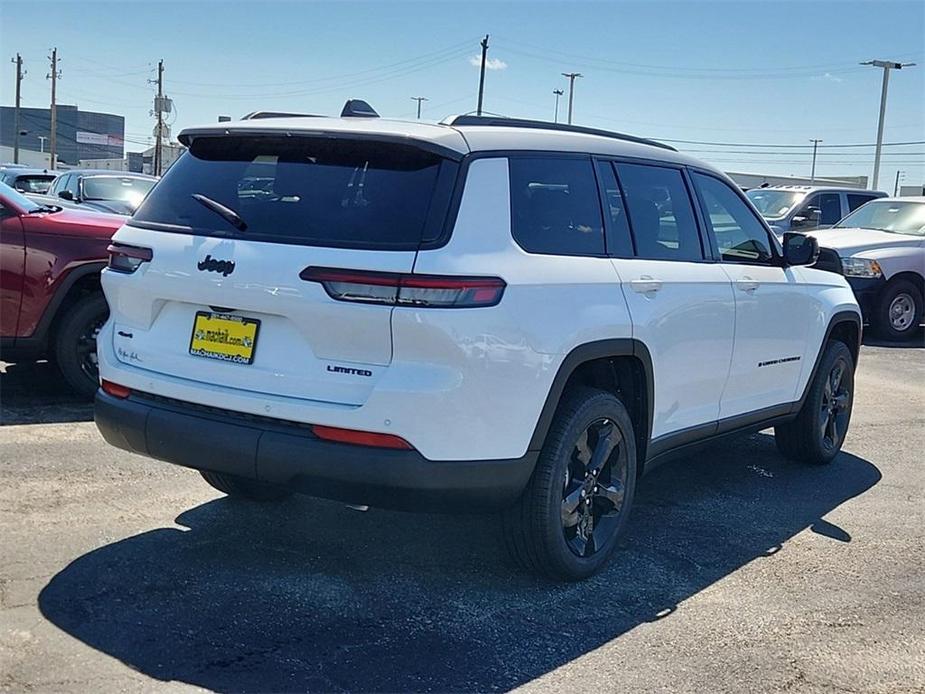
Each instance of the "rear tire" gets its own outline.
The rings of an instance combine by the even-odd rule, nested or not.
[[[76,393],[88,399],[92,398],[99,387],[98,359],[96,353],[96,338],[102,326],[108,318],[109,312],[105,297],[100,293],[93,293],[82,298],[66,309],[66,314],[57,327],[54,348],[57,365],[65,380]]]
[[[633,498],[636,480],[636,450],[632,421],[623,403],[611,393],[589,388],[579,388],[568,394],[558,409],[529,483],[523,495],[503,516],[504,538],[510,555],[522,568],[555,579],[573,581],[587,578],[601,569],[609,559],[626,524]]]
[[[258,481],[226,474],[207,471],[199,471],[207,483],[217,490],[226,494],[231,497],[263,502],[278,501],[288,497],[293,493],[285,488],[272,485]]]
[[[906,279],[895,279],[888,283],[877,300],[871,322],[876,331],[881,337],[892,340],[906,340],[918,334],[918,328],[922,321],[925,304],[921,287]]]
[[[827,344],[801,410],[793,421],[775,427],[775,440],[779,451],[787,458],[807,464],[822,465],[830,463],[839,453],[849,426],[853,402],[854,388],[854,362],[851,351],[842,341],[832,340]]]

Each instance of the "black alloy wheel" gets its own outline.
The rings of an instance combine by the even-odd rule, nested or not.
[[[843,442],[847,429],[850,413],[851,393],[848,378],[844,377],[850,367],[845,358],[838,358],[828,373],[822,393],[820,412],[820,428],[823,448],[829,451],[837,451]]]
[[[627,450],[620,431],[608,418],[601,418],[590,424],[579,436],[574,445],[571,457],[565,471],[561,510],[562,530],[569,549],[578,557],[589,557],[606,544],[614,532],[624,503],[628,465]]]

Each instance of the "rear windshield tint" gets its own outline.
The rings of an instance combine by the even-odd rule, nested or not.
[[[458,164],[408,145],[365,141],[306,137],[200,137],[163,177],[132,218],[131,224],[161,230],[295,244],[391,250],[412,250],[441,237]],[[237,215],[243,225],[229,221],[228,210]]]

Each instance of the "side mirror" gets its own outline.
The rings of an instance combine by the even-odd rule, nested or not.
[[[73,201],[74,197],[72,192],[68,190],[63,190],[58,192],[58,197],[62,199],[69,200]]]
[[[819,247],[818,242],[815,237],[809,236],[804,234],[788,232],[784,234],[783,245],[783,254],[786,265],[791,266],[796,266],[811,265],[816,262],[819,254]]]

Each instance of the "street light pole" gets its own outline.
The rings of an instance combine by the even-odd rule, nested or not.
[[[817,155],[817,148],[819,143],[824,140],[818,139],[812,139],[809,141],[813,143],[813,154],[812,158],[811,179],[811,185],[815,180],[816,161]]]
[[[560,73],[569,79],[568,115],[567,120],[568,124],[572,124],[573,103],[574,89],[574,82],[576,78],[583,77],[582,73]]]
[[[555,104],[554,119],[554,123],[558,123],[558,118],[559,102],[560,98],[564,93],[562,89],[554,89],[553,92],[555,96]]]
[[[873,173],[870,185],[870,189],[874,189],[878,188],[883,135],[890,70],[894,69],[898,70],[907,67],[915,66],[915,63],[900,63],[891,61],[873,60],[860,63],[862,65],[869,65],[883,69],[883,74],[880,107]]]

